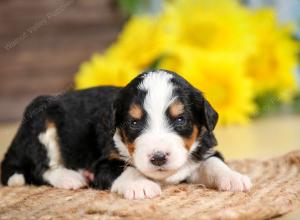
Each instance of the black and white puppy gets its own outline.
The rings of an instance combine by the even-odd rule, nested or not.
[[[128,199],[139,199],[150,198],[161,195],[161,184],[176,184],[183,182],[203,184],[220,190],[241,191],[248,191],[251,187],[251,183],[248,177],[230,169],[223,161],[222,156],[212,148],[217,144],[213,132],[219,116],[201,93],[185,80],[175,73],[164,70],[144,72],[135,78],[125,88],[109,87],[100,87],[79,91],[75,91],[56,97],[42,96],[35,99],[26,109],[23,121],[2,163],[1,181],[5,185],[11,186],[22,185],[26,183],[38,185],[49,184],[55,187],[70,189],[78,189],[88,185],[101,189],[108,189],[121,195]]]

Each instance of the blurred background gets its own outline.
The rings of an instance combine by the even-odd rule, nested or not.
[[[220,114],[220,121],[216,131],[220,149],[228,159],[253,158],[263,158],[282,154],[300,148],[300,109],[299,78],[300,0],[128,0],[26,0],[1,0],[0,6],[0,159],[8,146],[22,120],[22,114],[25,107],[34,97],[44,94],[60,95],[72,89],[80,89],[98,85],[114,85],[123,86],[139,73],[145,70],[155,68],[165,68],[179,73],[202,91]]]

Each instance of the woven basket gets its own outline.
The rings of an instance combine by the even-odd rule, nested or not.
[[[22,219],[26,220],[35,219],[68,219],[72,220],[79,219],[148,219],[155,220],[164,219],[164,220],[173,219],[266,219],[282,215],[300,207],[300,151],[295,151],[281,157],[264,160],[252,160],[234,161],[229,163],[231,167],[250,176],[254,185],[250,193],[243,193],[220,192],[206,188],[200,185],[193,185],[183,184],[164,188],[162,197],[149,200],[135,201],[130,201],[123,199],[116,195],[108,192],[89,189],[83,189],[74,191],[57,189],[49,187],[36,187],[30,186],[15,188],[4,187],[0,188],[0,219]]]

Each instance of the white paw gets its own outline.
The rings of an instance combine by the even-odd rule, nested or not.
[[[15,174],[11,176],[8,180],[7,185],[13,187],[21,186],[25,185],[25,179],[23,174],[21,174],[15,173]]]
[[[49,182],[52,186],[59,188],[68,189],[78,189],[87,186],[87,182],[85,178],[78,172],[71,170],[63,168],[56,168],[58,169],[49,170],[45,172],[43,176],[45,180]]]
[[[157,196],[161,195],[161,189],[160,185],[152,181],[145,179],[140,179],[142,180],[137,180],[133,182],[127,183],[129,184],[123,185],[120,181],[120,183],[113,184],[111,191],[119,194],[123,196],[127,199],[133,200],[134,199],[142,199],[153,198]]]
[[[252,186],[251,181],[249,177],[245,175],[243,175],[235,171],[230,170],[216,177],[215,180],[216,187],[220,190],[224,191],[243,192],[249,191]]]

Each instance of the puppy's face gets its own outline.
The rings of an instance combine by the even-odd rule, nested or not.
[[[136,78],[123,89],[115,104],[116,112],[116,123],[117,129],[114,138],[117,147],[121,155],[146,176],[156,179],[163,179],[173,174],[185,164],[190,159],[201,159],[208,149],[216,144],[214,137],[211,132],[214,128],[217,121],[217,114],[203,97],[200,92],[191,86],[187,81],[175,74],[167,71],[160,70],[142,74]],[[203,137],[211,140],[206,140],[203,146]]]

